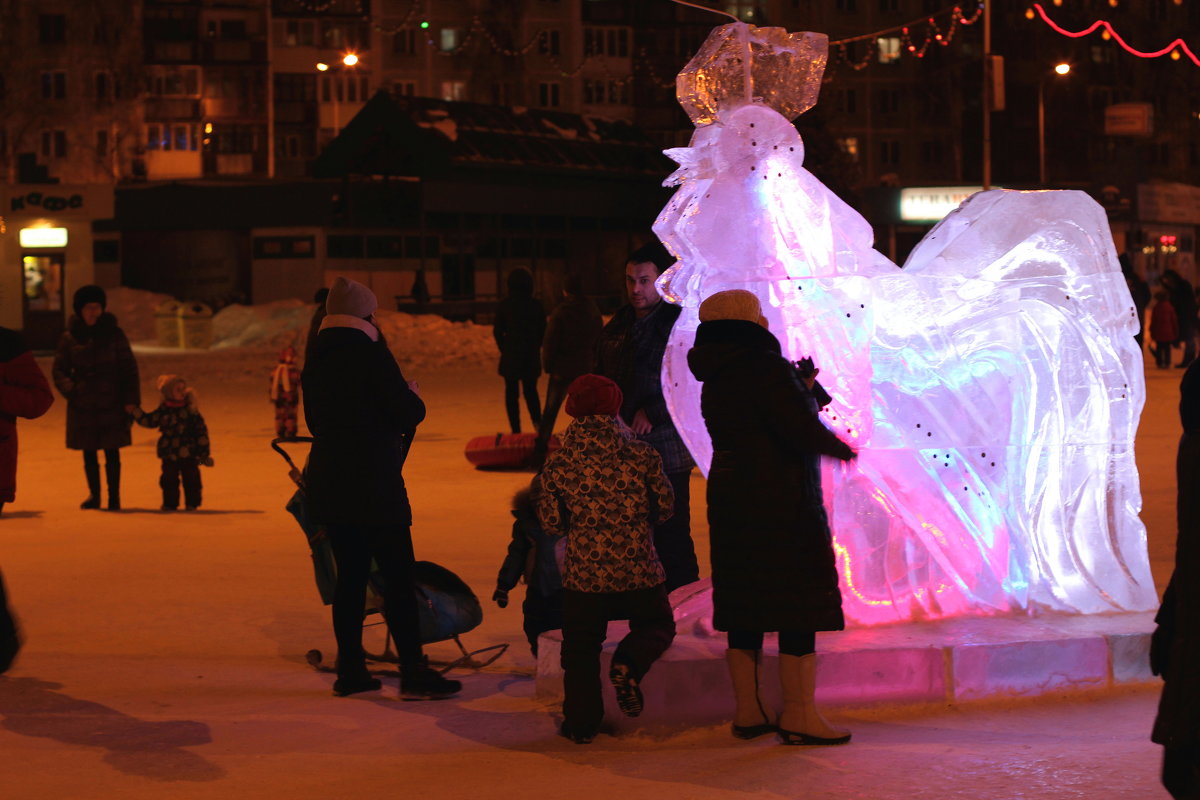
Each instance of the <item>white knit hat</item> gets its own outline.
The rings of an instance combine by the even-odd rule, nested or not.
[[[378,307],[377,299],[371,289],[359,282],[342,277],[338,277],[330,289],[326,302],[326,313],[330,315],[348,315],[364,319],[370,317]]]
[[[708,297],[701,304],[699,310],[699,321],[704,322],[719,320],[738,320],[756,322],[764,328],[768,327],[767,321],[762,314],[760,301],[752,292],[736,289],[718,292]]]

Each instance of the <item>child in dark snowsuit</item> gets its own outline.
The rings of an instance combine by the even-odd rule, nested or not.
[[[541,491],[539,478],[535,477],[530,486],[517,492],[512,502],[513,527],[507,554],[499,572],[493,599],[501,609],[508,605],[508,594],[523,577],[527,586],[522,609],[524,617],[523,627],[534,656],[538,654],[538,636],[545,631],[562,628],[561,604],[562,586],[560,562],[565,543],[563,538],[549,535],[542,528],[537,517],[536,504]]]
[[[275,408],[275,424],[276,436],[282,438],[293,438],[297,436],[298,412],[300,397],[300,382],[301,374],[296,365],[296,353],[293,347],[287,346],[280,352],[278,364],[273,372],[269,392],[269,398]]]
[[[183,378],[175,375],[161,375],[158,380],[158,386],[163,395],[163,402],[154,411],[146,413],[134,405],[128,409],[138,424],[148,428],[159,428],[161,435],[157,444],[157,454],[163,463],[160,484],[163,494],[162,511],[178,510],[182,482],[186,510],[195,510],[200,506],[202,487],[198,465],[213,466],[205,421],[196,408],[195,396]]]

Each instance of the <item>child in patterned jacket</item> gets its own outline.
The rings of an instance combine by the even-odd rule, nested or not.
[[[565,673],[562,735],[578,743],[589,743],[598,732],[603,715],[599,660],[609,620],[629,619],[630,631],[615,649],[609,674],[621,712],[636,717],[644,704],[639,682],[672,642],[676,632],[665,586],[665,575],[653,543],[653,526],[672,515],[674,498],[659,455],[617,419],[623,394],[610,379],[591,374],[578,377],[568,388],[566,411],[574,419],[562,437],[562,447],[547,459],[541,477],[538,515],[546,533],[568,537],[563,565],[561,664]]]
[[[162,463],[160,485],[163,495],[162,511],[176,511],[179,506],[181,481],[183,489],[185,509],[189,511],[197,509],[201,503],[202,485],[198,465],[213,466],[206,423],[196,407],[195,394],[182,377],[175,375],[161,375],[157,384],[163,396],[163,401],[154,411],[147,413],[137,406],[130,406],[127,410],[142,427],[159,429],[161,434],[157,444],[157,455]]]

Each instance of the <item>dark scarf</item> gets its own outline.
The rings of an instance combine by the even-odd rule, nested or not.
[[[108,341],[115,337],[119,329],[115,316],[105,310],[94,325],[89,326],[77,315],[72,315],[68,324],[68,331],[77,342],[82,343],[95,339],[97,341]]]

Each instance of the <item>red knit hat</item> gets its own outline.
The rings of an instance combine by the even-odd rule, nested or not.
[[[569,385],[565,408],[567,414],[575,418],[592,415],[605,415],[612,416],[619,413],[623,400],[622,392],[615,382],[603,376],[592,374],[586,374],[577,378]]]

